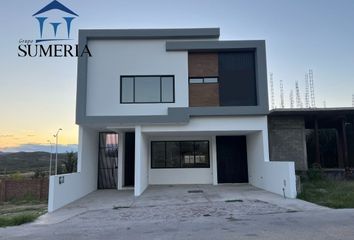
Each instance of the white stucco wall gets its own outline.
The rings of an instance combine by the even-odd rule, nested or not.
[[[254,131],[267,131],[267,116],[231,116],[229,117],[192,117],[188,124],[182,125],[158,125],[142,126],[142,131],[146,133],[153,133],[166,132],[170,133],[187,132],[197,132],[209,134],[215,132],[227,134],[232,135],[237,131],[240,135],[244,135],[249,132]]]
[[[296,191],[296,182],[295,173],[294,162],[273,162],[269,161],[268,144],[268,136],[266,131],[262,132],[258,132],[247,135],[247,150],[249,183],[255,186],[266,190],[275,193],[291,198],[295,198],[297,194]]]
[[[90,50],[95,56],[88,59],[87,74],[87,102],[86,113],[88,116],[141,115],[162,115],[167,114],[168,107],[188,107],[188,56],[187,52],[180,51],[176,52],[166,52],[165,45],[166,40],[89,40],[88,43]],[[120,75],[175,75],[175,103],[166,103],[162,104],[158,103],[150,104],[120,104]]]
[[[98,165],[97,161],[98,151],[98,132],[92,129],[81,127],[79,129],[79,138],[78,161],[78,172],[76,173],[59,175],[50,177],[48,207],[48,211],[51,212],[71,202],[80,198],[97,189],[97,177],[98,171],[97,167]],[[59,184],[59,177],[64,175],[64,183]]]

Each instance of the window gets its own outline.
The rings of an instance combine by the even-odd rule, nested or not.
[[[174,76],[121,76],[121,93],[120,95],[121,103],[172,103],[175,101],[174,97]]]
[[[193,78],[189,78],[189,83],[193,84],[210,83],[218,83],[218,77],[191,77]]]
[[[209,149],[209,141],[152,141],[151,144],[151,168],[210,168]]]

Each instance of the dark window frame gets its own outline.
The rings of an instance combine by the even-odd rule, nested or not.
[[[159,104],[164,103],[175,103],[175,76],[173,75],[121,75],[120,78],[120,103],[123,104],[150,104],[155,103]],[[160,92],[160,101],[158,102],[148,102],[142,101],[144,102],[139,101],[135,101],[135,93],[136,91],[135,86],[136,88],[135,82],[135,78],[137,78],[138,77],[158,77],[160,82],[159,84],[160,88],[159,90]],[[122,79],[124,78],[133,78],[133,101],[131,102],[125,102],[123,101],[122,90]],[[172,90],[173,100],[171,101],[162,101],[162,78],[165,78],[163,77],[168,77],[172,78],[172,85],[173,89]]]
[[[206,77],[189,77],[189,84],[218,84],[219,82],[219,76],[210,76]],[[204,80],[210,78],[216,78],[217,80],[217,82],[204,82],[206,81]],[[192,79],[202,79],[202,82],[200,83],[192,83],[190,80]]]
[[[150,148],[150,168],[153,169],[183,169],[194,168],[192,169],[199,168],[210,168],[210,141],[208,140],[177,140],[175,141],[172,140],[168,141],[151,141]],[[166,160],[166,143],[169,142],[178,142],[179,144],[179,152],[180,162],[179,167],[167,167]],[[194,162],[193,166],[183,167],[182,164],[181,144],[183,142],[193,142],[193,148]],[[152,152],[153,143],[156,143],[164,143],[165,157],[165,162],[164,167],[154,167],[153,164],[153,155],[152,157],[153,150]],[[208,146],[207,145],[208,153],[207,164],[204,166],[197,165],[195,162],[196,151],[195,150],[195,143],[197,142],[206,142]]]

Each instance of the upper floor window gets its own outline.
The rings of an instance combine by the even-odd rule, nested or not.
[[[121,103],[171,103],[175,102],[174,85],[174,75],[163,75],[161,76],[121,76],[120,84],[121,88]]]
[[[210,83],[218,83],[218,77],[192,77],[190,78],[189,79],[189,83],[193,84]]]

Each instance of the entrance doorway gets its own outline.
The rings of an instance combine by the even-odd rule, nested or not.
[[[111,132],[99,132],[99,146],[98,169],[98,189],[116,189],[118,181],[118,134]]]
[[[217,165],[218,183],[243,183],[248,182],[247,152],[246,145],[246,136],[216,136],[217,156]]]
[[[133,132],[126,132],[125,135],[124,164],[124,186],[134,186],[134,181],[135,161],[135,133]]]

